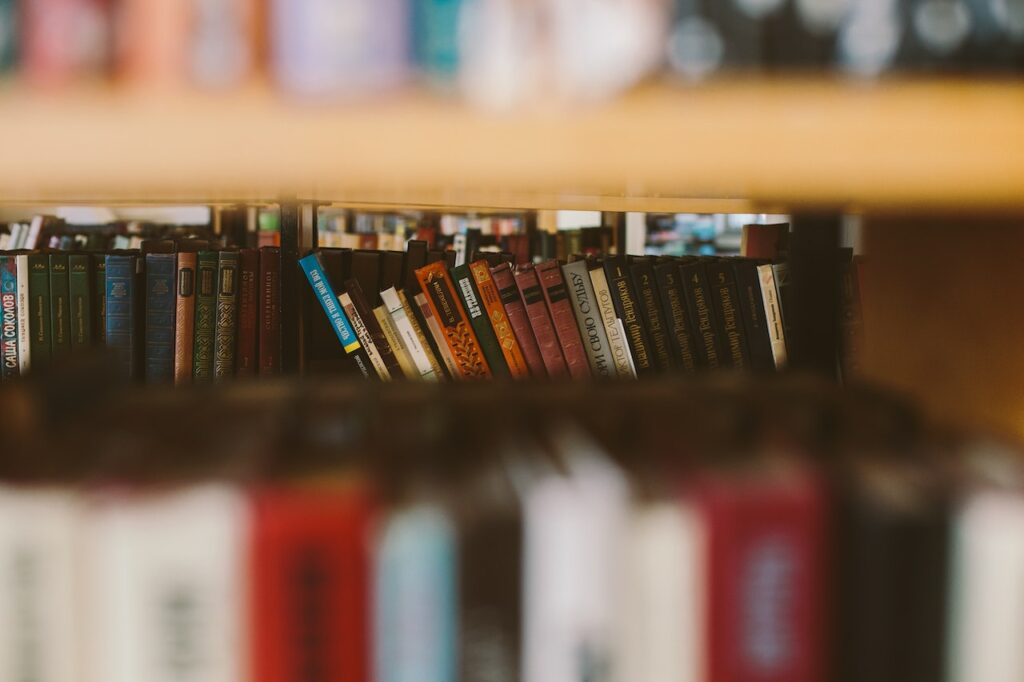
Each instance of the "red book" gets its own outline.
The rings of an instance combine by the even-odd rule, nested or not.
[[[281,339],[280,318],[281,299],[280,292],[280,247],[264,247],[259,250],[259,331],[258,351],[260,376],[268,376],[277,374],[281,371],[280,358]]]
[[[824,680],[824,600],[825,506],[822,482],[814,475],[802,472],[789,472],[779,475],[762,473],[755,477],[709,476],[698,481],[692,493],[706,523],[707,553],[707,679],[711,682],[816,682]]]
[[[257,349],[259,306],[257,282],[260,270],[259,263],[259,252],[255,249],[241,249],[239,260],[238,325],[236,355],[236,377],[250,377],[256,375],[258,362]]]
[[[252,678],[255,682],[303,682],[314,679],[324,682],[366,682],[370,675],[370,532],[373,510],[368,495],[358,490],[295,489],[264,491],[255,496],[252,544],[251,604]]]
[[[552,378],[568,377],[569,373],[544,297],[535,269],[532,265],[523,265],[515,267],[514,276],[548,376]]]
[[[547,373],[525,306],[519,292],[511,267],[508,263],[503,263],[491,269],[491,275],[497,287],[503,306],[527,365],[533,377],[546,377]]]
[[[576,317],[569,299],[561,269],[557,260],[549,260],[536,266],[535,270],[545,298],[569,373],[575,379],[584,379],[592,377],[589,360],[580,335]]]

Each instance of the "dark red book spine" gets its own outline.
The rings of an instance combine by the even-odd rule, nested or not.
[[[255,495],[251,553],[251,669],[254,682],[303,682],[310,680],[366,682],[370,676],[370,548],[372,505],[367,493],[356,490],[332,491],[296,490],[266,490]]]
[[[260,377],[274,375],[280,372],[280,354],[281,340],[280,317],[281,300],[280,291],[280,249],[276,247],[264,247],[259,250],[259,317],[258,352]]]
[[[557,337],[561,345],[561,349],[570,374],[575,379],[584,379],[592,377],[589,360],[583,345],[574,311],[569,299],[561,269],[557,261],[550,260],[536,266],[535,270],[545,298]]]
[[[547,376],[547,372],[524,304],[519,292],[511,267],[508,263],[503,263],[490,269],[493,279],[499,291],[500,298],[516,338],[532,376],[539,378]]]
[[[239,261],[239,304],[236,355],[236,377],[251,377],[256,375],[258,359],[257,349],[258,345],[259,291],[257,282],[260,272],[260,253],[255,249],[241,249]]]
[[[552,378],[560,378],[569,376],[569,371],[562,353],[558,338],[553,325],[535,269],[532,265],[516,266],[514,273],[515,282],[518,288],[548,376]]]
[[[707,544],[707,667],[709,682],[819,682],[825,679],[823,652],[827,641],[824,633],[825,505],[821,480],[810,474],[794,472],[776,480],[719,477],[700,480],[693,493],[705,521]]]

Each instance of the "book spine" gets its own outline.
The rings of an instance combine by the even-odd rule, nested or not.
[[[241,249],[239,257],[238,324],[237,329],[236,362],[236,374],[240,377],[251,377],[256,375],[257,365],[258,286],[257,281],[259,266],[259,252],[255,249]]]
[[[569,374],[575,379],[586,379],[592,377],[589,362],[577,324],[560,266],[557,261],[552,260],[535,266],[535,272],[544,296]]]
[[[17,280],[18,341],[19,357],[19,369],[20,375],[25,376],[30,372],[32,362],[31,355],[31,350],[29,284],[28,254],[18,254],[16,258]]]
[[[234,376],[236,363],[235,349],[237,337],[239,284],[239,251],[221,251],[218,256],[217,287],[214,346],[214,376],[217,381]]]
[[[733,271],[729,263],[722,261],[707,264],[708,278],[712,288],[712,303],[727,350],[727,366],[741,370],[750,368],[750,354],[739,303],[739,295]]]
[[[217,302],[217,284],[218,254],[214,251],[200,251],[197,256],[193,357],[193,382],[198,383],[207,383],[213,379],[214,354],[214,342]]]
[[[106,259],[104,254],[93,254],[92,261],[94,276],[94,292],[95,296],[93,310],[94,318],[93,322],[94,342],[99,346],[105,346],[106,322]],[[50,297],[47,288],[47,299],[46,303],[47,319],[49,318]],[[47,327],[48,347],[51,333]]]
[[[448,373],[451,378],[461,378],[458,366],[447,344],[444,333],[434,315],[426,294],[419,293],[414,296],[414,300],[432,337]]]
[[[136,266],[137,255],[107,255],[106,260],[105,285],[106,289],[106,344],[114,353],[115,359],[124,376],[130,378],[136,378],[136,366],[134,361],[136,354],[136,310],[135,295]]]
[[[145,255],[146,267],[145,310],[145,381],[149,384],[172,383],[174,375],[175,291],[176,258],[174,253],[149,253]]]
[[[769,334],[774,365],[777,370],[781,370],[786,367],[787,359],[786,345],[781,313],[773,266],[769,264],[757,266],[757,270],[762,295],[764,315]]]
[[[69,353],[71,348],[69,291],[68,254],[50,254],[49,258],[50,272],[52,344],[53,353],[56,357]]]
[[[69,259],[70,328],[70,338],[72,353],[78,353],[87,352],[92,344],[92,322],[93,318],[92,307],[92,286],[94,279],[91,266],[91,257],[87,254],[70,254]]]
[[[605,260],[604,267],[617,317],[620,319],[627,334],[627,340],[638,375],[643,376],[656,372],[656,368],[652,355],[650,343],[640,312],[639,305],[624,257],[612,257]]]
[[[616,313],[615,305],[603,266],[588,270],[593,288],[598,310],[601,316],[616,372],[619,378],[636,378],[637,374],[627,342],[624,328]]]
[[[440,373],[440,367],[435,371],[434,363],[429,356],[430,351],[421,339],[414,326],[415,320],[410,318],[395,287],[391,287],[381,293],[384,308],[389,316],[417,374],[418,378],[428,381],[436,381]]]
[[[18,363],[18,326],[17,303],[17,275],[16,258],[12,255],[0,255],[0,324],[0,358],[2,365],[0,372],[4,381],[11,381],[20,375]]]
[[[509,377],[510,374],[496,336],[487,317],[486,311],[481,302],[479,294],[474,283],[474,279],[467,263],[454,267],[450,273],[461,301],[485,358],[494,376],[504,378]]]
[[[660,264],[654,267],[657,289],[663,310],[669,337],[672,342],[681,368],[685,373],[692,374],[702,365],[700,356],[697,349],[685,294],[682,289],[678,264],[674,262]]]
[[[526,378],[530,376],[530,370],[504,306],[499,290],[491,273],[487,260],[477,260],[469,266],[479,297],[510,374],[514,378]]]
[[[514,277],[542,357],[547,375],[552,378],[562,378],[568,376],[569,372],[552,322],[544,299],[544,295],[535,271],[531,264],[516,267]]]
[[[371,376],[370,360],[357,335],[350,320],[347,316],[326,275],[318,255],[314,253],[300,259],[299,264],[306,276],[308,281],[343,349],[352,360],[365,379]]]
[[[361,346],[366,352],[373,370],[377,377],[384,381],[390,381],[392,377],[389,369],[378,349],[372,336],[349,293],[344,291],[339,297],[339,301],[346,316],[350,322]]]
[[[439,357],[440,353],[429,330],[423,329],[426,325],[421,308],[415,301],[411,302],[405,291],[401,289],[396,289],[397,296],[406,318],[430,365],[432,375],[423,377],[431,380],[442,381],[450,378]]]
[[[763,298],[756,264],[748,260],[737,259],[732,262],[739,299],[739,305],[748,344],[751,369],[760,372],[767,372],[775,370],[770,334],[764,314]]]
[[[542,378],[547,376],[547,371],[524,304],[518,289],[511,266],[507,262],[493,267],[490,271],[503,307],[530,373],[533,377]]]
[[[402,336],[386,307],[382,304],[373,310],[373,314],[382,330],[387,341],[397,359],[403,375],[409,380],[418,380],[420,375],[403,340]]]
[[[723,365],[721,342],[716,331],[716,323],[710,300],[710,292],[702,263],[696,262],[681,266],[681,277],[685,285],[689,307],[692,313],[692,322],[696,332],[697,345],[703,366],[709,369],[716,369]]]
[[[259,375],[264,376],[271,376],[280,372],[280,346],[281,342],[280,317],[280,249],[276,247],[265,247],[260,249],[260,325],[258,346],[259,350]]]
[[[490,378],[492,373],[467,317],[460,304],[444,261],[429,264],[415,272],[435,318],[458,369],[458,374],[461,378],[468,379]]]
[[[179,252],[177,262],[177,268],[175,300],[174,373],[174,385],[191,385],[193,377],[194,327],[195,322],[196,276],[197,252]]]
[[[51,330],[49,273],[48,256],[44,254],[30,254],[28,258],[29,278],[29,294],[30,312],[29,321],[32,366],[37,370],[48,367],[51,356]]]
[[[791,285],[789,273],[789,267],[787,263],[778,263],[772,265],[776,287],[776,292],[785,338],[792,339],[791,321],[793,306],[793,291]],[[791,345],[787,341],[787,357],[791,359],[794,351]]]
[[[596,300],[594,291],[585,260],[579,260],[561,267],[570,295],[570,301],[580,335],[594,376],[605,378],[615,378],[617,374],[605,328]]]
[[[384,332],[377,320],[366,293],[356,278],[351,278],[344,283],[345,288],[375,348],[386,368],[389,379],[401,379],[404,375],[394,350],[388,341]]]
[[[652,264],[647,261],[632,263],[630,270],[642,316],[651,344],[652,358],[656,367],[662,371],[669,371],[676,368],[679,363],[673,352],[666,322],[662,312],[656,286],[656,280]]]

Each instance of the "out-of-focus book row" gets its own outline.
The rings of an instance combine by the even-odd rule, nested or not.
[[[553,680],[765,682],[1011,680],[1024,674],[1019,652],[1024,578],[1024,500],[1019,452],[926,427],[912,409],[886,395],[799,383],[546,385],[527,387],[267,384],[182,392],[96,390],[85,372],[80,391],[60,394],[27,383],[0,391],[5,456],[0,476],[0,676],[9,680],[130,682],[182,678],[221,682]]]
[[[231,88],[265,75],[286,91],[316,95],[356,95],[391,90],[421,79],[444,90],[460,90],[474,102],[500,107],[546,95],[588,101],[605,98],[661,72],[696,80],[727,71],[831,70],[870,76],[893,71],[960,73],[970,71],[1019,73],[1024,57],[1024,10],[1016,0],[541,0],[529,3],[512,0],[0,0],[0,68],[14,69],[33,85],[52,86],[99,78],[158,87],[190,85],[203,88]]]

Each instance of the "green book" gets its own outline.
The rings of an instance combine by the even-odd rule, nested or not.
[[[214,340],[217,297],[218,252],[214,251],[200,251],[197,258],[193,360],[193,377],[196,383],[209,382],[213,376]]]
[[[92,328],[95,344],[101,347],[105,345],[106,320],[106,259],[105,254],[93,254],[91,258],[94,284],[92,291],[93,295],[92,315],[93,313]]]
[[[70,326],[70,335],[72,353],[86,351],[92,344],[92,293],[93,277],[90,254],[70,254],[69,259]]]
[[[69,262],[68,255],[64,253],[49,254],[49,266],[51,307],[50,314],[52,337],[51,347],[53,358],[69,353],[71,349],[71,329],[69,281]]]
[[[451,268],[450,274],[480,346],[494,377],[509,377],[510,373],[502,351],[485,309],[480,300],[480,296],[467,263]]]
[[[214,347],[214,375],[217,380],[233,377],[235,372],[239,279],[239,267],[240,253],[236,251],[220,251],[218,259],[216,308]]]
[[[30,329],[30,354],[33,370],[45,368],[49,364],[52,353],[51,344],[52,340],[51,321],[51,305],[49,263],[48,254],[36,254],[28,255],[29,273]]]

